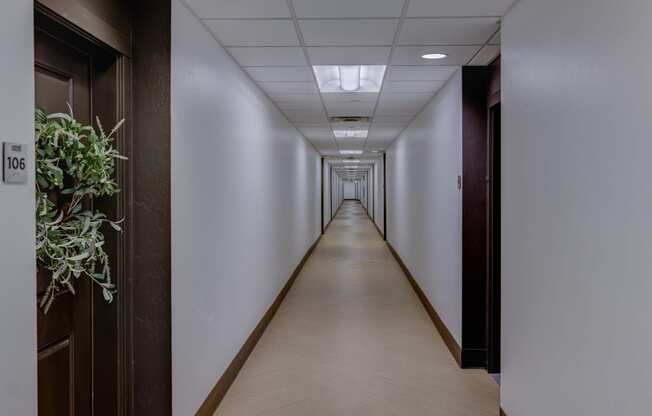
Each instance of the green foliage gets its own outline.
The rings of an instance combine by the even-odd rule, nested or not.
[[[114,177],[116,159],[124,159],[113,146],[113,134],[121,127],[122,121],[107,135],[97,119],[99,133],[93,127],[84,125],[75,120],[72,114],[57,113],[48,115],[37,109],[35,113],[36,195],[36,254],[39,267],[48,271],[50,282],[39,306],[47,313],[58,293],[67,290],[75,294],[74,281],[81,277],[89,278],[102,288],[104,299],[111,303],[116,290],[111,278],[108,256],[104,250],[105,239],[101,228],[106,224],[121,233],[120,221],[109,220],[105,214],[91,208],[93,197],[108,197],[121,191]]]

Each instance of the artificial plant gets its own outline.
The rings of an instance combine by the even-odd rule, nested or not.
[[[93,198],[111,196],[121,191],[114,177],[116,159],[126,159],[113,147],[113,136],[122,124],[122,120],[106,135],[98,118],[97,120],[98,132],[91,126],[82,124],[75,119],[70,108],[70,114],[58,113],[48,115],[37,109],[35,113],[36,195],[36,255],[39,268],[47,271],[49,283],[39,306],[47,313],[57,295],[65,290],[75,294],[75,281],[80,278],[89,278],[102,289],[104,299],[110,303],[117,289],[112,282],[108,256],[104,249],[105,241],[102,226],[107,224],[118,232],[122,231],[119,221],[109,220],[106,215],[91,206]]]

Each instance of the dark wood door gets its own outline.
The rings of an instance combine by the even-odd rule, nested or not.
[[[86,279],[79,279],[76,283],[76,295],[65,293],[59,296],[46,315],[41,309],[37,310],[38,374],[38,407],[40,416],[90,415],[92,407],[92,289]],[[90,56],[72,47],[41,30],[35,32],[35,76],[36,106],[47,112],[68,112],[67,103],[72,107],[76,118],[85,123],[91,122],[91,85],[92,61]],[[42,272],[37,275],[37,297],[41,297],[46,289],[49,276]]]

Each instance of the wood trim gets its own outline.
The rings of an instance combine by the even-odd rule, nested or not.
[[[115,143],[121,154],[127,156],[127,160],[116,164],[116,180],[123,191],[111,198],[98,198],[92,202],[112,218],[124,218],[123,233],[108,234],[105,247],[110,257],[112,274],[119,292],[113,305],[106,305],[99,290],[93,287],[91,297],[92,311],[89,317],[93,321],[91,374],[93,392],[91,406],[94,415],[128,415],[128,404],[132,398],[131,356],[132,334],[131,325],[132,317],[131,312],[132,302],[130,276],[131,243],[133,234],[132,215],[132,134],[133,119],[131,109],[132,84],[130,59],[108,43],[76,24],[69,15],[63,15],[45,5],[58,2],[46,1],[35,1],[34,6],[35,29],[44,32],[62,42],[92,57],[91,112],[107,125],[114,125],[118,120],[125,119],[125,124],[115,133]],[[114,3],[106,0],[107,8],[119,14]],[[126,29],[126,35],[129,39],[132,33]]]
[[[303,257],[274,301],[250,335],[225,371],[211,391],[197,412],[195,416],[212,416],[215,412],[246,361],[282,303],[287,294],[300,273],[303,267],[321,239],[320,235]]]
[[[423,291],[418,284],[399,255],[390,243],[386,242],[389,249],[403,271],[406,277],[419,298],[443,340],[459,366],[461,366],[461,350],[460,346],[454,338]]]
[[[387,154],[383,152],[383,226],[384,224],[383,233],[383,237],[384,241],[387,241],[387,206],[388,208],[387,199],[387,158]]]
[[[324,221],[324,204],[325,200],[324,195],[324,185],[325,181],[324,168],[325,161],[324,157],[321,157],[320,181],[320,185],[321,191],[320,190],[321,198],[321,213],[320,218],[321,230],[321,234],[323,234],[325,230]]]
[[[490,71],[490,77],[488,85],[487,98],[487,104],[489,108],[501,102],[501,57],[499,56],[489,65]]]
[[[504,411],[502,407],[500,407],[500,416],[507,416],[506,412]]]
[[[324,234],[328,228],[331,224],[333,220],[337,215],[342,205],[340,205],[335,212],[335,213],[326,226],[324,230]]]
[[[96,15],[81,2],[66,0],[36,0],[36,6],[42,10],[48,9],[58,16],[63,16],[67,22],[69,22],[82,30],[93,38],[116,50],[127,57],[131,57],[131,44],[130,33],[124,33],[124,30],[115,27],[108,22],[101,16]]]
[[[372,220],[372,223],[382,239],[384,240],[384,236],[382,232],[378,226],[375,222],[375,221]]]
[[[367,211],[367,215],[377,231],[381,237],[382,238],[384,238],[383,234],[375,222],[372,216],[371,217]]]
[[[171,291],[171,99],[171,0],[140,0],[132,1],[133,21],[133,42],[134,54],[132,63],[133,97],[133,135],[132,170],[133,194],[132,274],[130,280],[133,296],[132,322],[131,391],[133,400],[130,404],[129,415],[147,415],[168,416],[172,415]]]
[[[487,336],[486,332],[487,302],[487,242],[486,238],[487,222],[487,180],[487,136],[488,130],[487,91],[490,72],[489,67],[463,67],[462,72],[463,117],[462,158],[463,181],[462,188],[462,354],[462,367],[467,368],[486,368]]]

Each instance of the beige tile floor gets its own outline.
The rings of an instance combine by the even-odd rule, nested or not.
[[[456,364],[396,262],[359,204],[346,201],[305,266],[290,292],[216,412],[217,416],[343,416],[422,415],[445,416],[498,416],[499,387],[483,370],[460,370]]]

